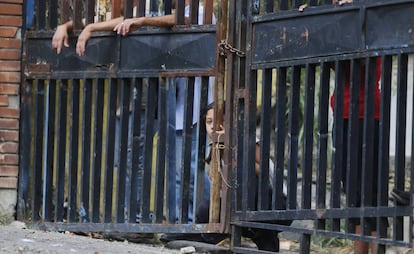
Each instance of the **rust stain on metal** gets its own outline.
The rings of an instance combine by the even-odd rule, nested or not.
[[[49,72],[51,71],[51,67],[50,64],[28,64],[28,66],[27,67],[29,72],[34,73],[44,73]]]

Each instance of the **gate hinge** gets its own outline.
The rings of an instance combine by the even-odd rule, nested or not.
[[[221,40],[221,41],[218,45],[219,50],[219,54],[222,56],[226,56],[228,51],[235,54],[240,57],[245,57],[245,52],[242,51],[236,48],[231,45],[225,40]]]

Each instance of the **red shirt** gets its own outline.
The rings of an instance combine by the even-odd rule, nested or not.
[[[379,121],[380,115],[380,100],[381,94],[380,90],[381,68],[381,59],[379,56],[376,61],[376,75],[375,80],[376,84],[375,89],[375,109],[374,118]],[[346,64],[345,76],[344,99],[344,118],[347,119],[349,118],[350,102],[350,63]],[[365,65],[361,65],[361,81],[359,97],[359,118],[364,118],[364,110],[365,88]],[[330,102],[332,110],[334,111],[334,94],[333,92]]]

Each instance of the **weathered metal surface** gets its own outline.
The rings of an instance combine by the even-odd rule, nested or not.
[[[191,73],[210,72],[214,69],[216,40],[214,26],[200,30],[176,33],[172,31],[155,31],[130,35],[126,37],[120,37],[110,33],[101,33],[89,40],[85,56],[80,57],[75,53],[76,37],[71,37],[68,48],[64,48],[58,56],[52,49],[50,35],[45,34],[27,33],[27,44],[28,56],[29,74],[44,74],[60,76],[61,72],[72,73],[72,78],[74,72],[84,72],[83,76],[89,72],[106,72],[114,74],[121,73],[133,73],[134,77],[138,73],[150,73],[157,77],[159,72],[187,72]]]
[[[255,18],[253,24],[252,63],[276,62],[298,58],[306,58],[339,54],[357,52],[365,50],[380,49],[414,46],[414,18],[411,14],[414,10],[414,3],[409,2],[394,1],[390,2],[368,3],[362,2],[347,6],[324,8],[308,8],[303,12],[289,13],[282,15],[269,16]]]

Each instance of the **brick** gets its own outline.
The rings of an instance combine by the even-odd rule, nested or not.
[[[0,165],[0,176],[18,176],[18,166],[12,166]]]
[[[16,27],[0,27],[0,37],[9,38],[15,38],[17,33],[18,28]]]
[[[0,49],[0,60],[20,60],[21,58],[21,51],[16,49]],[[1,27],[0,29],[0,34],[1,32]]]
[[[0,143],[0,153],[18,153],[18,143],[14,142],[3,142],[5,143]]]
[[[18,130],[19,126],[19,120],[17,119],[1,118],[0,116],[0,129],[7,130],[5,129],[12,130]]]
[[[9,99],[7,95],[0,95],[0,106],[8,106],[9,104],[9,100],[7,99]],[[0,129],[1,127],[1,123],[0,124]],[[1,118],[0,121],[1,122]]]
[[[0,128],[0,142],[9,141],[18,141],[19,139],[19,135],[18,131],[12,130],[1,130]]]
[[[3,71],[20,71],[21,67],[21,65],[20,61],[0,61],[0,70]]]
[[[18,165],[18,155],[16,154],[0,154],[0,164],[13,165]]]
[[[0,94],[5,95],[18,95],[19,93],[19,85],[11,84],[0,84]],[[1,117],[1,113],[0,115]]]
[[[10,26],[21,27],[22,23],[22,17],[20,16],[0,16],[0,26]]]
[[[14,49],[19,49],[20,51],[22,43],[21,39],[9,38],[0,38],[0,50],[1,48]]]
[[[6,3],[18,3],[22,4],[23,2],[23,0],[1,0],[1,2]]]
[[[14,4],[12,3],[8,4],[4,4],[0,3],[0,14],[15,15],[21,15],[22,13],[22,5],[20,4]]]
[[[19,109],[13,108],[0,107],[0,117],[13,118],[18,119],[19,117]]]
[[[1,82],[6,83],[20,83],[20,76],[21,76],[20,72],[0,72],[0,84]]]
[[[0,83],[20,83],[20,76],[21,76],[20,72],[0,72]]]
[[[0,177],[0,189],[16,189],[17,187],[17,177]]]

